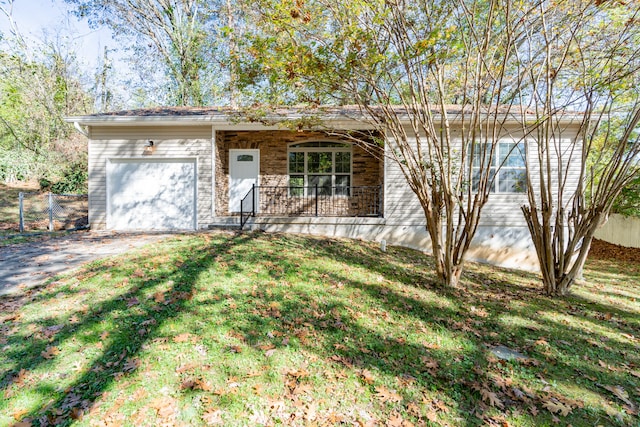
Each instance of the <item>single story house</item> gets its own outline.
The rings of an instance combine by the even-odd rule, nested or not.
[[[93,230],[198,230],[223,225],[239,225],[241,220],[248,220],[248,226],[270,232],[290,232],[354,238],[407,246],[429,251],[431,244],[426,230],[423,210],[396,163],[371,150],[367,150],[321,130],[291,130],[277,124],[279,120],[294,120],[302,117],[291,110],[269,120],[245,120],[229,109],[209,107],[170,107],[126,111],[67,118],[89,139],[89,223]],[[533,270],[537,268],[536,256],[520,206],[527,201],[522,186],[515,185],[524,171],[524,159],[504,167],[504,178],[498,176],[469,254],[470,259],[510,267]],[[367,123],[337,112],[322,116],[324,126],[335,129],[367,130]],[[562,139],[573,145],[578,127],[568,123]],[[536,156],[535,141],[526,142],[526,156]],[[522,126],[515,122],[505,135],[522,134]],[[505,149],[515,142],[513,137],[504,136]]]

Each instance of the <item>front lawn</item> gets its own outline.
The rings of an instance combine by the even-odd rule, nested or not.
[[[125,255],[94,264],[22,297],[0,298],[0,425],[245,425],[466,426],[637,425],[640,399],[640,270],[637,265],[594,260],[585,274],[590,284],[578,287],[570,299],[552,299],[541,296],[537,276],[469,263],[462,290],[450,291],[434,285],[431,258],[410,249],[391,248],[384,254],[375,243],[284,235],[214,233],[176,237]],[[506,360],[490,351],[498,344],[507,347],[499,355],[517,351],[522,357]]]

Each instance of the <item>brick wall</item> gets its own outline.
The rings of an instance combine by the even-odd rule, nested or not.
[[[229,158],[229,149],[260,149],[260,186],[286,186],[288,182],[288,171],[287,148],[289,144],[311,141],[326,140],[335,140],[335,137],[328,137],[324,132],[301,132],[282,130],[275,130],[271,131],[217,131],[216,136],[216,202],[216,213],[220,216],[228,215]],[[352,186],[375,186],[383,184],[383,160],[377,156],[370,154],[360,147],[354,145],[353,152]]]

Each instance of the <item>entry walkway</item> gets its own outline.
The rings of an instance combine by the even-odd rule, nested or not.
[[[131,249],[164,239],[172,235],[167,233],[133,233],[75,232],[63,236],[39,241],[4,246],[0,246],[0,296],[18,293],[22,290],[37,286],[55,275],[68,272],[86,263],[111,256],[125,253]]]

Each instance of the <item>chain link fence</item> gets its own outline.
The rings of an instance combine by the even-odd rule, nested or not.
[[[19,195],[19,226],[20,232],[47,230],[51,231],[60,230],[68,230],[86,228],[88,225],[88,195],[66,194],[38,193],[31,193],[21,192]]]

